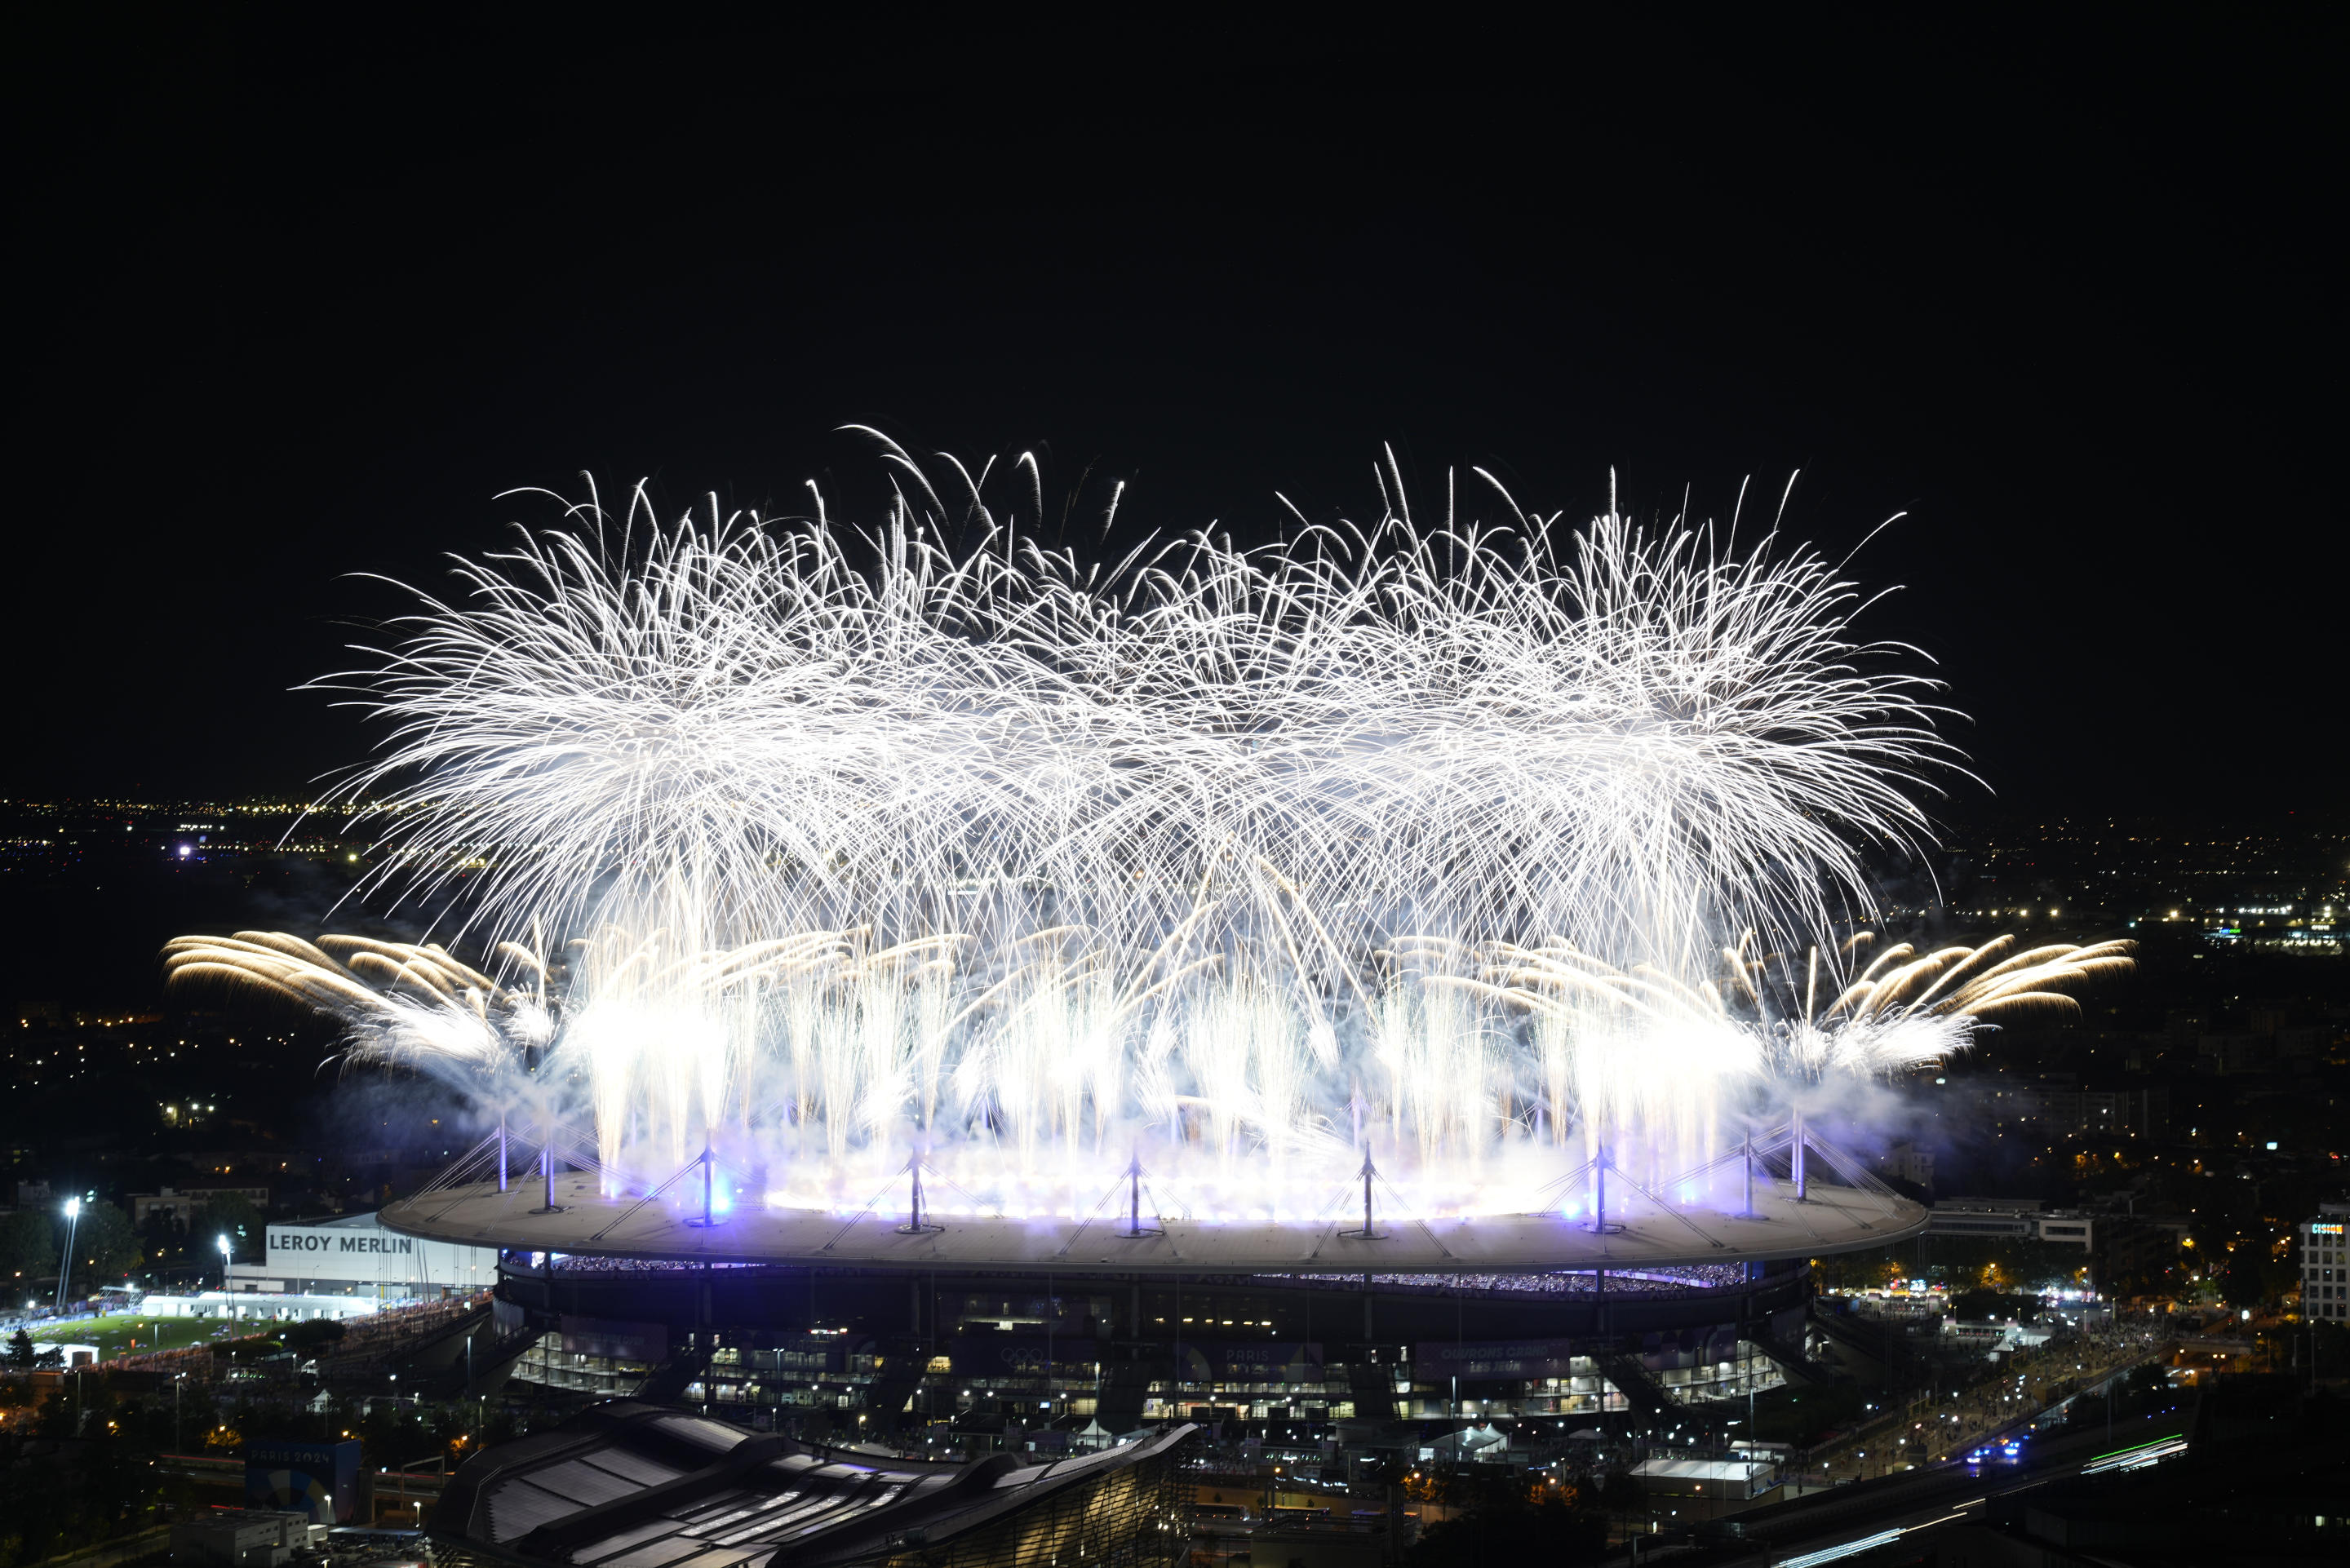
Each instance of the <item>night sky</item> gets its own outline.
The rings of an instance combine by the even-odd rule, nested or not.
[[[498,491],[651,478],[670,512],[714,489],[730,504],[797,512],[815,476],[842,510],[876,475],[852,421],[966,456],[1035,448],[1079,519],[1122,477],[1121,532],[1220,524],[1251,538],[1278,526],[1277,488],[1314,515],[1370,514],[1382,441],[1431,504],[1450,465],[1493,468],[1525,504],[1580,518],[1604,505],[1612,467],[1629,511],[1724,517],[1749,474],[1762,516],[1798,467],[1789,529],[1841,555],[1891,513],[1908,512],[1854,564],[1867,585],[1908,584],[1866,625],[1935,655],[1973,725],[1955,732],[2001,799],[1963,792],[1950,810],[2280,812],[2339,805],[2342,738],[2342,12],[2117,9],[2053,33],[2034,13],[1955,12],[1944,31],[1856,12],[1583,36],[1482,31],[1451,14],[1217,30],[1191,10],[1116,26],[939,19],[899,8],[811,30],[591,34],[517,21],[431,29],[390,12],[376,33],[207,17],[14,20],[16,480],[5,632],[16,701],[0,793],[159,795],[293,792],[365,747],[362,727],[296,686],[396,601],[353,572],[436,581],[438,552],[494,547],[508,522],[548,515]]]

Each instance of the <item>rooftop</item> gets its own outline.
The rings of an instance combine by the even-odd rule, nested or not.
[[[430,1529],[443,1561],[613,1568],[804,1568],[868,1562],[903,1551],[955,1542],[978,1551],[1043,1536],[1073,1560],[1158,1529],[1176,1530],[1173,1456],[1196,1429],[1180,1425],[1145,1440],[1084,1456],[1035,1464],[1009,1452],[945,1464],[799,1443],[662,1407],[617,1399],[591,1407],[559,1429],[518,1439],[476,1455],[453,1476]]]

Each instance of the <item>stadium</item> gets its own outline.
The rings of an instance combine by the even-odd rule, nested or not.
[[[560,1387],[619,1394],[662,1386],[718,1417],[805,1436],[960,1442],[975,1433],[1053,1450],[1180,1420],[1297,1449],[1409,1450],[1451,1427],[1519,1418],[1594,1428],[1719,1428],[1752,1392],[1814,1374],[1803,1355],[1811,1257],[1916,1234],[1926,1214],[1807,1133],[1797,1160],[1792,1128],[1750,1149],[1752,1206],[1740,1213],[1669,1208],[1623,1181],[1615,1205],[1587,1221],[1550,1215],[1423,1221],[1371,1207],[1319,1225],[1215,1224],[1153,1212],[1134,1176],[1118,1208],[1082,1221],[738,1210],[731,1213],[608,1197],[598,1172],[536,1168],[525,1180],[445,1183],[383,1210],[382,1224],[418,1237],[500,1249],[499,1315],[510,1330],[543,1335],[530,1374]]]
[[[1678,522],[1650,533],[1611,512],[1577,531],[1528,514],[1416,524],[1391,462],[1379,524],[1315,526],[1260,551],[1205,535],[1146,545],[1107,570],[1036,543],[952,460],[935,475],[885,441],[898,500],[872,531],[744,517],[608,519],[592,496],[504,555],[459,565],[460,597],[423,599],[401,645],[337,681],[390,726],[390,742],[344,785],[378,836],[367,892],[441,903],[455,943],[248,931],[171,943],[172,984],[233,988],[338,1017],[353,1063],[437,1078],[473,1108],[482,1140],[434,1183],[381,1211],[386,1228],[499,1254],[495,1369],[553,1390],[671,1401],[793,1440],[1065,1453],[1134,1444],[1173,1424],[1284,1456],[1293,1478],[1339,1480],[1371,1452],[1413,1459],[1623,1433],[1724,1437],[1753,1392],[1820,1375],[1804,1345],[1810,1259],[1913,1235],[1926,1216],[1846,1151],[1899,1079],[1939,1063],[2007,1012],[2074,1007],[2064,988],[2127,961],[2119,947],[1911,947],[1875,929],[1866,846],[1909,852],[1935,766],[1933,685],[1849,630],[1863,597],[1820,556]]]

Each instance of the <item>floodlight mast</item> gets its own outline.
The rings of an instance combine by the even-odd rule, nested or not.
[[[1797,1202],[1808,1202],[1808,1187],[1805,1157],[1805,1137],[1804,1119],[1800,1107],[1792,1113],[1792,1179]]]
[[[1363,1183],[1364,1223],[1360,1231],[1341,1231],[1339,1236],[1367,1241],[1386,1240],[1386,1236],[1375,1230],[1373,1201],[1373,1182],[1378,1174],[1372,1157],[1367,1147],[1358,1175]]]
[[[1131,1158],[1124,1174],[1128,1185],[1128,1225],[1126,1231],[1118,1233],[1124,1239],[1136,1240],[1164,1236],[1165,1231],[1157,1226],[1146,1228],[1141,1223],[1139,1187],[1142,1171],[1138,1150]]]
[[[82,1205],[81,1196],[72,1196],[66,1200],[65,1213],[68,1222],[68,1232],[62,1255],[56,1303],[57,1313],[63,1314],[70,1274],[70,1261],[78,1232],[78,1222]]]

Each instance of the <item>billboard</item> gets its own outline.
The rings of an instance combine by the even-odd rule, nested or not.
[[[356,1517],[362,1445],[356,1440],[328,1443],[255,1438],[244,1443],[245,1498],[247,1507],[303,1512],[314,1523],[334,1524],[353,1522]]]
[[[1566,1338],[1500,1343],[1419,1342],[1415,1347],[1411,1369],[1417,1377],[1435,1379],[1446,1377],[1524,1379],[1560,1378],[1574,1375],[1574,1361],[1589,1354],[1586,1343]]]

